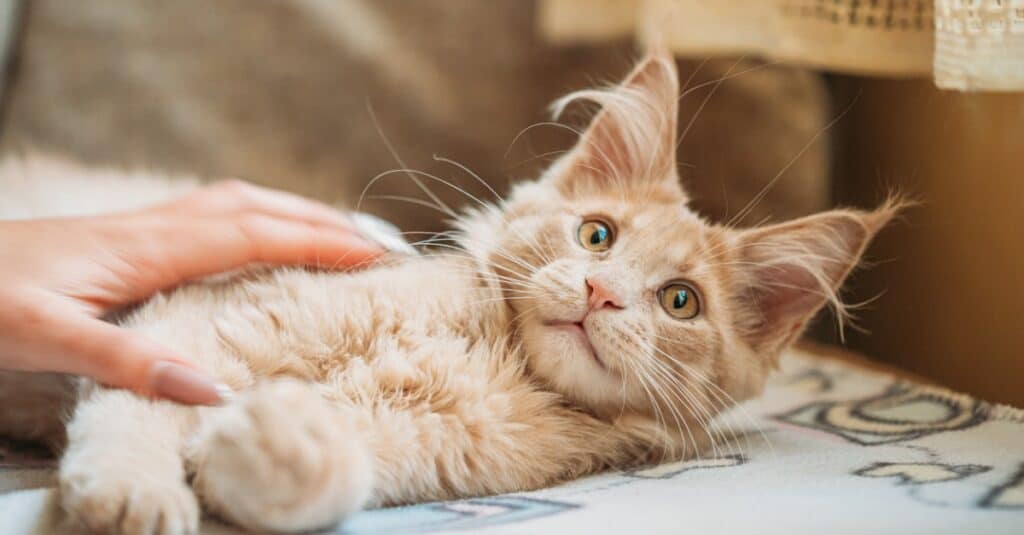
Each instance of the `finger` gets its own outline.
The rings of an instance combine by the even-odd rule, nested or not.
[[[231,389],[177,355],[142,335],[90,317],[72,314],[57,318],[52,332],[61,334],[53,338],[55,345],[54,371],[86,376],[111,387],[128,389],[148,397],[162,398],[190,405],[216,405],[226,402],[230,397]]]
[[[258,216],[244,219],[237,224],[240,231],[250,246],[252,261],[276,264],[303,264],[333,269],[340,268],[354,268],[366,265],[385,252],[379,244],[372,242],[353,232],[339,231],[314,225],[286,221],[273,218]]]
[[[368,264],[385,252],[382,247],[348,231],[260,215],[247,216],[196,223],[190,227],[191,232],[182,232],[180,226],[168,227],[166,243],[175,245],[166,248],[166,260],[172,267],[170,271],[177,279],[172,284],[184,279],[200,277],[240,268],[252,263],[265,263],[279,265],[308,265],[332,269],[357,267]]]
[[[184,206],[208,215],[224,215],[241,213],[258,213],[280,218],[348,229],[352,231],[356,230],[351,220],[342,212],[320,203],[312,201],[295,194],[262,187],[238,180],[231,180],[201,189],[184,199]]]

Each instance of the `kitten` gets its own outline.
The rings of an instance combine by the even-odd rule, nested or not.
[[[836,210],[777,225],[745,230],[710,224],[688,209],[675,163],[678,80],[672,59],[652,53],[617,88],[574,92],[557,103],[557,110],[578,99],[602,105],[576,146],[536,181],[520,184],[499,205],[474,207],[457,222],[457,246],[397,259],[369,270],[346,274],[279,269],[199,282],[153,298],[122,321],[195,361],[241,393],[223,407],[188,408],[86,383],[66,427],[68,442],[59,467],[60,498],[69,521],[97,532],[176,533],[197,531],[200,507],[250,530],[300,531],[330,525],[361,508],[536,489],[600,470],[697,455],[715,439],[707,422],[729,405],[758,394],[782,351],[799,336],[808,320],[827,302],[839,303],[836,291],[875,234],[899,208],[893,201],[872,212]]]

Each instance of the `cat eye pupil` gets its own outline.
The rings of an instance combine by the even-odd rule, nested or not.
[[[608,234],[608,230],[602,227],[599,227],[592,232],[590,239],[590,243],[593,245],[598,245],[607,240]]]
[[[688,295],[685,289],[678,291],[675,296],[673,302],[673,307],[677,309],[681,309],[685,307],[689,299]]]

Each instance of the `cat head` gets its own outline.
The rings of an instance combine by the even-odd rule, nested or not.
[[[612,89],[576,91],[556,103],[556,111],[581,98],[602,106],[573,149],[554,163],[539,180],[518,185],[498,209],[476,211],[460,223],[466,249],[492,268],[511,314],[532,375],[581,406],[609,416],[627,410],[660,415],[672,425],[672,414],[698,423],[727,405],[759,393],[783,350],[801,334],[810,318],[828,302],[838,305],[837,289],[859,260],[870,240],[899,207],[892,201],[874,211],[834,210],[784,223],[745,230],[710,223],[689,209],[676,169],[678,79],[674,61],[666,54],[653,54],[642,60],[621,84]]]

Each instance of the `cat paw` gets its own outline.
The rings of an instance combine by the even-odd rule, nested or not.
[[[102,471],[94,466],[80,469],[62,469],[59,478],[59,490],[66,531],[78,533],[179,535],[198,533],[200,512],[196,498],[185,482],[172,477],[162,478],[152,473],[124,470],[124,466],[110,467]]]
[[[207,506],[228,519],[249,529],[280,531],[303,531],[335,525],[345,517],[361,508],[368,498],[372,487],[371,457],[336,409],[314,391],[310,385],[294,381],[278,381],[258,387],[232,405],[222,409],[199,438],[194,486]]]

